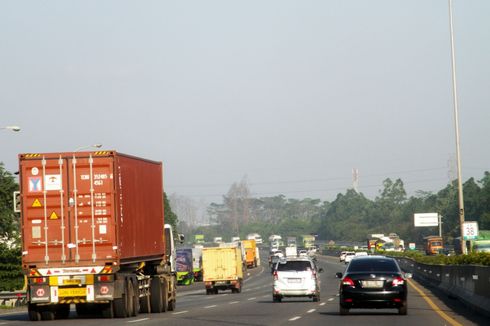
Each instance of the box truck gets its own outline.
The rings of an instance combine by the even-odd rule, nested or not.
[[[255,240],[250,239],[252,240],[242,240],[242,245],[245,250],[246,258],[246,264],[247,268],[252,268],[257,267],[257,249]]]
[[[177,280],[177,285],[190,285],[194,283],[193,260],[193,248],[179,248],[176,252],[176,258]]]
[[[75,304],[77,313],[81,315],[98,311],[106,318],[135,316],[140,312],[162,312],[175,309],[176,300],[176,281],[174,237],[171,225],[164,225],[163,188],[163,167],[161,163],[111,151],[79,152],[19,154],[20,207],[22,246],[22,268],[27,278],[27,295],[29,319],[34,321],[68,317],[71,304]]]
[[[206,294],[217,294],[219,290],[226,290],[231,289],[233,293],[240,293],[242,288],[243,276],[243,266],[242,257],[239,247],[211,247],[202,249],[203,275],[203,280],[206,290]]]

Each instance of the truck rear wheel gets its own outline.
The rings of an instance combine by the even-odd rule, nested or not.
[[[111,319],[115,317],[114,316],[113,302],[111,301],[110,303],[104,304],[102,305],[101,309],[101,313],[103,318]]]
[[[54,311],[49,310],[45,310],[41,312],[41,316],[42,320],[46,321],[47,320],[53,320],[55,319],[55,315]]]
[[[168,295],[168,287],[167,282],[165,279],[163,283],[162,281],[162,312],[166,312],[168,308],[168,302],[169,304]]]
[[[28,304],[28,316],[30,321],[40,321],[41,319],[41,315],[38,309],[37,305],[33,304]]]
[[[56,313],[56,319],[66,319],[69,317],[70,311],[70,305],[68,304],[59,304],[56,309],[55,315]]]
[[[128,316],[129,316],[128,309],[129,305],[128,300],[128,283],[124,281],[124,285],[123,292],[121,298],[117,298],[113,300],[114,314],[116,318],[124,318]]]
[[[143,313],[149,313],[151,312],[150,305],[150,296],[148,295],[143,297],[142,296],[139,300],[140,304],[140,312]]]
[[[136,311],[136,306],[135,302],[134,289],[132,281],[128,277],[126,286],[127,288],[127,317],[136,316],[137,312]]]
[[[163,306],[162,297],[162,285],[160,279],[157,277],[152,278],[150,288],[151,299],[150,297],[151,311],[153,313],[158,313],[162,311],[162,304]]]

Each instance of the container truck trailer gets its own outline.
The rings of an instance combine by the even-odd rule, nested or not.
[[[71,304],[75,304],[78,314],[99,312],[106,318],[135,316],[140,312],[162,312],[175,309],[176,300],[176,280],[174,234],[171,226],[164,224],[163,189],[163,167],[161,163],[111,151],[31,154],[19,154],[20,207],[22,240],[22,268],[27,278],[27,295],[29,319],[34,321],[68,317]]]

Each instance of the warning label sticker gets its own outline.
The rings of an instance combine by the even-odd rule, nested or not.
[[[49,191],[50,190],[61,190],[62,188],[62,182],[61,175],[59,174],[54,174],[52,175],[45,175],[45,180],[44,178],[45,186],[45,190]]]
[[[56,213],[56,212],[53,211],[50,216],[50,219],[53,220],[58,219],[58,217]]]
[[[40,199],[35,199],[32,205],[32,207],[42,207],[42,205],[40,201],[38,200]]]
[[[42,184],[41,177],[29,177],[29,192],[41,192],[42,190]]]

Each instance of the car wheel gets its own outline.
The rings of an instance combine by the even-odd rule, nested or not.
[[[341,305],[339,305],[339,311],[340,315],[347,315],[349,312],[349,308],[346,308]]]
[[[398,310],[399,315],[407,315],[408,309],[406,301],[405,303],[404,301],[403,306],[399,307]]]
[[[319,302],[320,300],[320,295],[319,294],[315,296],[314,296],[312,301],[315,302]]]

